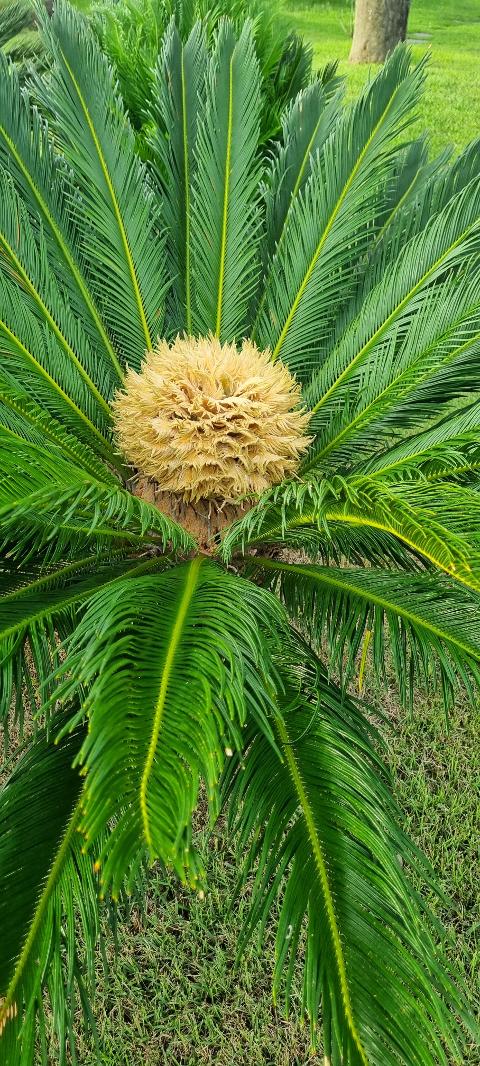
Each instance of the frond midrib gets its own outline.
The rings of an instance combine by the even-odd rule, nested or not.
[[[51,617],[85,598],[93,596],[100,583],[93,587],[94,588],[74,591],[62,601],[45,608],[40,608],[37,613],[21,619],[7,628],[0,630],[0,640],[15,634],[26,625],[33,625],[37,622]],[[157,558],[152,558],[132,566],[121,574],[122,579],[127,579],[147,572],[159,565]],[[50,580],[56,575],[48,575],[48,577],[41,579],[12,593],[0,598],[0,608],[6,600],[21,599],[21,594],[27,595],[31,593],[32,589],[40,587],[42,583]],[[68,572],[74,572],[78,565],[73,563],[56,573],[66,576]],[[117,574],[101,584],[102,589],[118,580]],[[80,561],[83,567],[88,564],[88,557]],[[119,556],[123,554],[120,549],[113,554]],[[90,557],[93,562],[98,557]]]
[[[82,808],[83,798],[83,789],[71,815],[39,899],[22,949],[4,999],[0,1007],[0,1024],[8,1018],[9,1009],[14,1005],[16,991],[28,962],[29,957],[34,947],[36,938],[50,900],[61,876],[71,843],[77,830]]]
[[[297,564],[289,564],[256,555],[255,562],[265,568],[287,573],[297,573],[321,584],[327,585],[360,598],[380,608],[391,612],[420,627],[429,631],[438,638],[456,646],[460,650],[480,661],[480,649],[466,643],[446,633],[432,623],[411,611],[398,606],[395,602],[391,601],[372,592],[366,591],[357,586],[346,581],[335,580],[331,573],[320,573],[315,569],[309,569]]]
[[[313,415],[317,413],[361,359],[369,353],[378,340],[401,313],[409,302],[442,264],[448,256],[462,244],[473,230],[478,226],[478,219],[475,219],[462,233],[438,258],[395,307],[345,368],[317,402],[311,410]]]
[[[49,385],[73,411],[76,417],[85,423],[90,433],[94,435],[104,454],[108,455],[110,461],[118,470],[118,462],[115,457],[113,449],[106,438],[85,413],[62,388],[48,372],[21,340],[19,336],[11,330],[5,321],[0,318],[0,328],[35,368],[38,373],[47,381]]]
[[[323,847],[316,828],[315,821],[305,786],[294,753],[294,749],[283,718],[276,716],[275,727],[279,736],[281,746],[304,819],[314,856],[315,864],[322,890],[333,945],[346,1020],[353,1041],[359,1054],[363,1066],[369,1066],[369,1062],[356,1025],[350,991],[347,970],[335,908],[334,900],[329,880],[327,863],[323,851]]]
[[[339,212],[351,187],[366,154],[378,130],[381,126],[389,112],[397,95],[399,87],[397,86],[391,96],[387,105],[368,138],[355,163],[345,183],[328,220],[318,243],[311,261],[290,309],[283,327],[272,353],[273,361],[278,358],[296,312],[317,263],[323,247],[330,233]]]
[[[166,653],[162,671],[159,692],[155,707],[151,734],[145,764],[140,781],[139,798],[143,829],[146,842],[152,856],[154,852],[153,842],[147,805],[147,792],[157,748],[163,718],[170,679],[177,651],[183,632],[186,618],[191,601],[196,588],[200,569],[203,561],[202,556],[197,556],[189,565],[184,588],[178,607],[178,611]]]
[[[215,332],[217,337],[221,336],[223,301],[228,224],[229,198],[230,191],[232,135],[233,121],[233,54],[229,63],[229,93],[225,174],[225,180],[220,255],[216,326]]]
[[[100,392],[95,383],[91,378],[42,298],[40,293],[33,283],[28,273],[23,266],[13,247],[8,242],[4,234],[0,233],[0,242],[7,254],[7,258],[11,260],[19,274],[27,290],[34,301],[66,354],[77,370],[85,384],[99,405],[111,420],[111,410],[105,398]]]
[[[145,338],[147,349],[151,349],[153,345],[141,294],[136,270],[122,216],[113,184],[90,113],[73,72],[64,52],[60,50],[62,58],[79,100],[90,134],[92,138],[111,201],[121,240],[127,262],[132,285],[141,323]]]

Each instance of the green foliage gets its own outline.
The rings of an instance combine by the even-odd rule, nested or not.
[[[152,131],[148,116],[155,107],[155,70],[162,46],[163,37],[172,20],[184,42],[198,21],[202,22],[206,38],[212,43],[222,17],[227,16],[238,31],[247,17],[252,18],[256,50],[263,77],[261,125],[261,138],[264,143],[278,135],[283,109],[308,82],[311,76],[312,58],[310,49],[299,36],[290,31],[286,17],[273,0],[217,0],[213,4],[206,0],[121,0],[100,0],[92,8],[92,22],[103,50],[116,72],[121,93],[132,124],[137,132],[140,152],[148,154],[147,142]],[[322,77],[333,78],[335,67],[328,63]]]
[[[144,162],[110,66],[87,21],[62,2],[42,27],[52,66],[48,81],[34,87],[49,121],[41,119],[6,62],[0,66],[0,542],[0,709],[13,763],[27,750],[0,792],[0,897],[5,908],[12,877],[18,881],[18,906],[9,912],[8,957],[0,976],[0,1060],[8,1066],[30,1066],[35,1040],[46,1063],[48,1041],[42,990],[50,997],[61,1062],[74,1053],[74,1020],[79,996],[87,1013],[98,924],[97,895],[137,888],[144,865],[155,859],[200,889],[204,866],[192,842],[192,818],[202,783],[213,819],[226,809],[254,890],[241,944],[279,908],[275,993],[288,1004],[297,951],[307,933],[302,996],[314,1044],[321,1025],[331,1066],[431,1066],[462,1061],[469,1006],[449,976],[441,939],[423,898],[435,896],[435,876],[406,838],[389,795],[369,708],[348,699],[346,685],[381,682],[392,665],[401,697],[414,708],[417,684],[438,685],[447,707],[461,684],[473,696],[480,680],[480,516],[478,428],[480,152],[474,144],[451,167],[446,156],[427,165],[425,143],[408,137],[424,75],[400,48],[353,105],[344,106],[337,81],[304,86],[282,115],[280,138],[269,154],[263,151],[261,99],[270,85],[251,23],[168,27],[159,44],[148,114],[149,159]],[[138,368],[155,339],[187,331],[239,343],[247,335],[287,364],[302,383],[302,404],[311,410],[309,450],[296,477],[270,489],[219,537],[201,544],[156,506],[134,494],[135,479],[113,439],[111,401],[127,366]],[[30,813],[42,797],[42,850]]]
[[[0,47],[2,54],[6,55],[18,64],[19,73],[26,71],[27,64],[35,63],[41,65],[44,51],[41,40],[36,27],[34,10],[31,0],[0,0]]]
[[[280,881],[284,886],[277,931],[274,994],[282,988],[288,1007],[296,954],[306,919],[306,952],[303,997],[314,1037],[320,1001],[323,1013],[323,1039],[326,1058],[334,1066],[375,1062],[396,1063],[398,1045],[415,1061],[417,1041],[423,1029],[425,1046],[431,1037],[430,1018],[435,1016],[440,1032],[449,1031],[439,1012],[438,988],[454,1003],[455,991],[447,986],[442,970],[430,965],[433,944],[425,924],[420,925],[410,885],[397,855],[419,872],[422,861],[396,825],[396,813],[383,778],[383,768],[376,748],[378,737],[351,700],[344,698],[312,659],[306,665],[303,647],[299,657],[303,684],[301,694],[294,674],[286,676],[285,693],[276,727],[282,762],[258,731],[250,734],[246,757],[233,778],[232,804],[241,850],[246,854],[240,882],[254,871],[255,881],[252,906],[243,934],[247,938],[259,923],[264,925]],[[364,1030],[359,1020],[367,1015],[372,999],[376,1005],[375,1031]],[[439,1041],[431,1051],[442,1062],[443,1049]],[[449,1049],[454,1056],[459,1053],[454,1039]],[[320,957],[316,948],[320,936],[324,943]]]
[[[2,1034],[2,1064],[32,1062],[38,1037],[45,1062],[47,1029],[42,998],[47,989],[60,1050],[59,1063],[65,1064],[65,1036],[69,1026],[72,1006],[77,990],[85,1004],[87,1022],[89,1017],[87,988],[93,985],[93,951],[99,936],[97,888],[91,861],[80,848],[78,827],[82,798],[82,781],[72,762],[81,741],[81,732],[76,731],[55,749],[51,737],[43,731],[30,745],[2,789],[0,863],[4,888],[0,909],[3,933],[0,979],[4,995],[2,1010],[8,1021]],[[80,928],[85,948],[85,967],[81,964],[77,943]],[[18,954],[18,928],[29,930]],[[54,731],[61,725],[58,719],[51,724]],[[36,816],[32,809],[32,794],[36,803]]]

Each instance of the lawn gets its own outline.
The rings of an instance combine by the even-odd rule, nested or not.
[[[480,133],[480,0],[412,0],[409,24],[409,39],[412,43],[414,59],[420,59],[426,52],[430,53],[428,80],[424,99],[420,112],[420,127],[430,131],[432,152],[436,153],[447,144],[453,144],[457,151]],[[348,63],[352,22],[352,0],[317,0],[310,4],[290,3],[288,8],[295,26],[313,45],[316,64],[320,66],[334,57],[340,59],[340,71],[347,74],[349,91],[353,95],[375,70],[375,66],[353,65]],[[430,35],[420,44],[414,43],[421,34]]]

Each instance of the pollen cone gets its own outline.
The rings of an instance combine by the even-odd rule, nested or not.
[[[117,393],[113,404],[117,441],[128,460],[140,475],[153,481],[162,494],[173,494],[186,504],[195,504],[199,501],[213,501],[217,504],[232,504],[247,496],[257,494],[294,473],[309,442],[306,431],[310,415],[299,408],[300,388],[282,362],[272,362],[270,352],[260,352],[251,341],[244,341],[240,351],[232,344],[223,345],[214,337],[198,339],[180,336],[172,345],[162,340],[147,356],[140,372],[128,370],[123,391]]]

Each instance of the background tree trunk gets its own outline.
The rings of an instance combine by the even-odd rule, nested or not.
[[[352,63],[375,62],[383,62],[387,56],[399,42],[405,40],[410,3],[410,0],[356,0],[355,9],[355,19],[353,40],[349,59]]]

